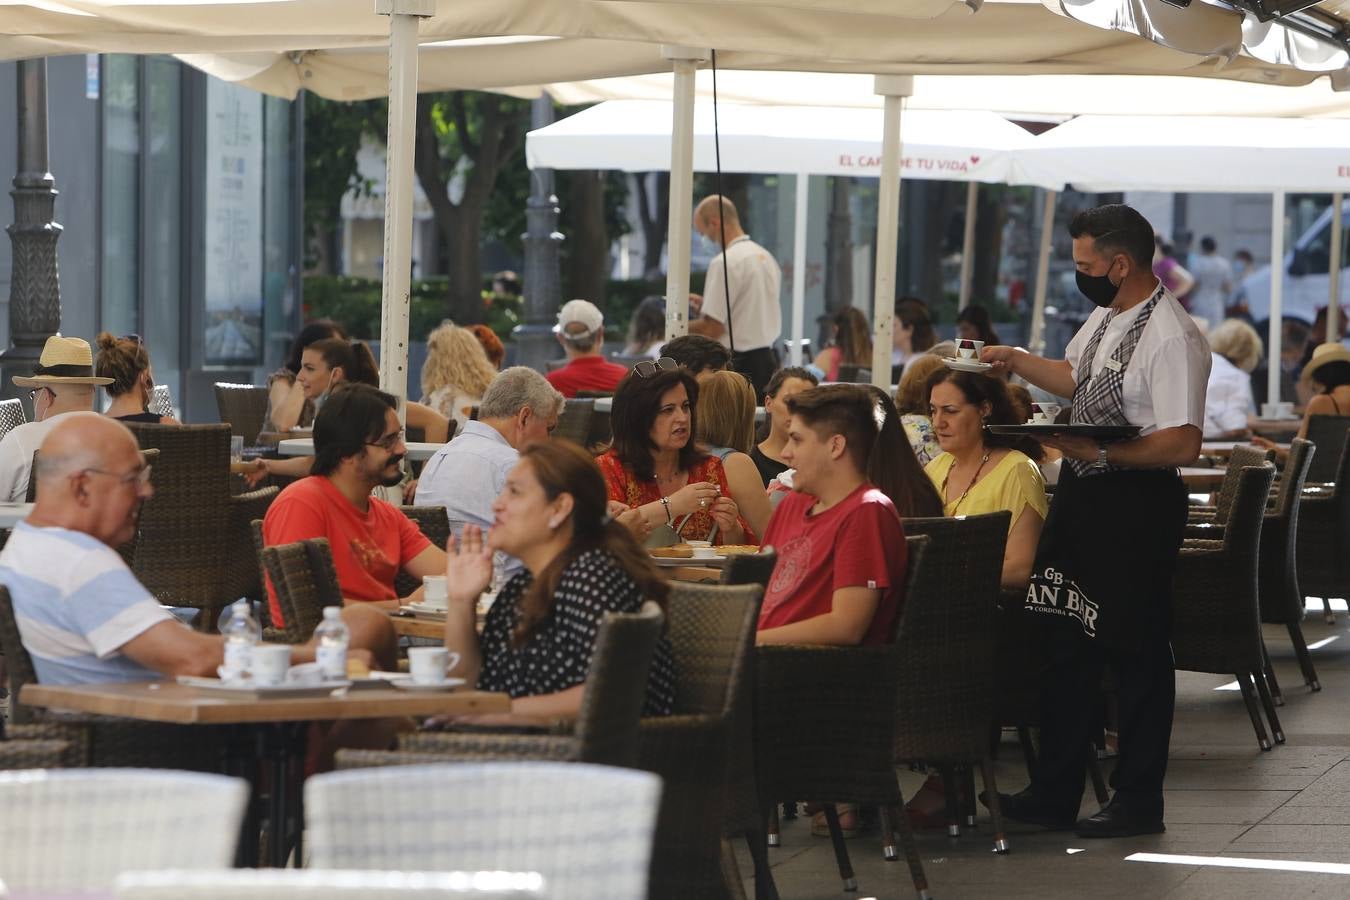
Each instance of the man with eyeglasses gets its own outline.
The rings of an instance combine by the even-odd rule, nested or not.
[[[402,478],[401,466],[406,450],[395,397],[365,384],[345,384],[334,390],[314,420],[313,434],[315,454],[311,475],[286,487],[272,504],[264,520],[264,541],[269,547],[317,537],[328,538],[344,602],[363,602],[387,609],[397,609],[401,602],[421,600],[421,587],[409,599],[396,596],[395,578],[401,569],[418,579],[446,573],[445,549],[434,546],[396,506],[370,495],[376,487],[397,485]],[[274,625],[284,620],[276,596],[269,586],[269,606]]]
[[[82,339],[54,335],[47,340],[32,377],[13,376],[15,386],[29,389],[34,412],[34,421],[17,426],[8,432],[0,442],[0,498],[12,502],[23,502],[27,497],[33,456],[53,428],[62,418],[76,412],[85,412],[94,410],[95,386],[111,384],[112,379],[95,377],[91,346]]]
[[[82,684],[149,680],[180,675],[213,676],[223,659],[223,636],[196,632],[174,618],[135,577],[115,549],[134,535],[141,505],[153,496],[150,467],[145,464],[135,438],[124,424],[89,411],[63,416],[41,445],[36,475],[41,485],[33,512],[16,526],[0,557],[0,581],[9,591],[22,642],[31,655],[39,682],[53,684]],[[393,664],[396,638],[386,617],[373,610],[358,609],[345,612],[354,655],[369,665],[377,659],[387,667]],[[314,644],[293,647],[292,660],[300,663],[314,660]]]

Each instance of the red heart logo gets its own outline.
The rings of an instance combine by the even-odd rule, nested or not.
[[[972,165],[976,165],[980,162],[980,157],[975,155],[971,155],[970,160]]]

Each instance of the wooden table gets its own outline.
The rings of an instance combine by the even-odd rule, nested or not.
[[[443,640],[445,632],[445,623],[444,619],[439,620],[416,617],[390,613],[390,620],[396,633],[400,636],[424,638],[438,640]]]
[[[291,438],[280,441],[278,445],[278,452],[284,456],[309,456],[314,455],[314,444],[312,438]],[[405,442],[407,449],[406,459],[413,461],[426,461],[446,444],[441,443],[419,442]]]
[[[29,515],[35,505],[31,503],[0,503],[0,528],[12,528]]]
[[[33,706],[161,723],[230,726],[244,733],[241,740],[228,740],[226,752],[230,769],[251,777],[257,794],[257,759],[264,756],[271,764],[269,864],[285,868],[291,843],[285,838],[288,820],[301,824],[301,793],[308,732],[312,723],[321,721],[510,712],[509,695],[467,690],[448,692],[420,693],[391,689],[358,690],[316,697],[260,700],[215,695],[171,682],[138,682],[71,686],[28,684],[21,689],[20,700]],[[241,845],[241,862],[253,862],[249,851],[256,852],[260,823],[248,816]]]
[[[1187,488],[1199,491],[1213,491],[1219,487],[1226,475],[1226,468],[1212,468],[1180,467],[1179,472],[1182,479]]]
[[[1201,455],[1225,459],[1232,455],[1233,449],[1239,446],[1252,446],[1250,441],[1204,441],[1201,448]],[[1280,448],[1287,451],[1291,445],[1287,443],[1279,443]]]
[[[1281,438],[1286,440],[1291,439],[1297,434],[1302,422],[1302,418],[1278,419],[1262,419],[1253,417],[1249,419],[1249,426],[1254,433],[1273,439]]]

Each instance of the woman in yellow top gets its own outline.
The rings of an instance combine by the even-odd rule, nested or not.
[[[1024,588],[1029,581],[1040,535],[1048,508],[1044,481],[1037,464],[1041,451],[1037,443],[1029,439],[986,434],[985,424],[1020,424],[1005,381],[994,377],[943,369],[933,374],[928,383],[928,405],[934,432],[943,452],[924,469],[942,496],[946,516],[984,514],[1007,509],[1012,516],[1000,583],[1006,588]]]

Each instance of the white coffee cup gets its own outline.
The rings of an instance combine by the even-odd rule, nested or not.
[[[957,339],[957,351],[960,358],[965,359],[978,360],[982,349],[986,342],[983,341],[968,339]]]
[[[709,541],[690,540],[686,542],[691,549],[694,558],[710,558],[716,556],[716,551]]]
[[[420,685],[435,685],[444,683],[449,672],[457,666],[461,658],[459,653],[450,651],[443,647],[410,647],[407,652],[411,677],[413,682]]]
[[[1048,403],[1033,402],[1031,407],[1032,409],[1032,419],[1035,424],[1053,424],[1062,411],[1062,407],[1058,404]]]
[[[423,577],[423,605],[437,609],[446,609],[448,605],[448,592],[447,577],[443,575],[431,575]]]
[[[289,645],[260,643],[254,646],[251,656],[251,675],[254,684],[260,686],[276,686],[285,682],[291,662],[291,649]]]

